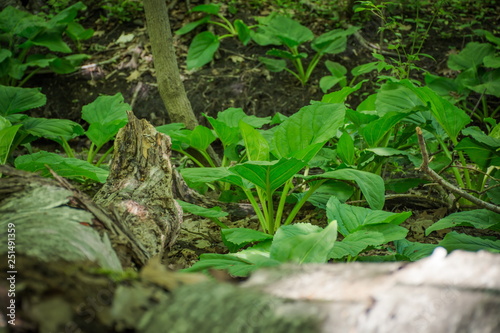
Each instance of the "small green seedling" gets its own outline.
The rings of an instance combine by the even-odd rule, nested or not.
[[[311,30],[292,19],[283,16],[273,15],[260,20],[261,21],[256,32],[252,32],[252,39],[260,45],[273,45],[284,46],[287,50],[279,49],[271,49],[266,54],[280,59],[261,57],[259,59],[270,71],[275,72],[287,71],[295,77],[304,85],[308,82],[311,75],[314,70],[323,56],[327,54],[337,54],[345,51],[347,43],[347,37],[357,31],[360,28],[352,26],[345,30],[341,29],[332,30],[315,38]],[[307,52],[302,52],[301,49],[306,42],[311,42],[311,48],[316,52],[306,68],[304,61],[308,56]],[[287,61],[291,62],[295,69],[295,71],[287,67]]]
[[[223,28],[227,33],[223,35],[219,36],[209,31],[205,31],[200,33],[195,36],[189,48],[187,58],[187,68],[190,69],[201,67],[212,61],[214,56],[220,45],[220,41],[225,38],[232,37],[238,37],[241,42],[246,46],[250,40],[250,31],[253,27],[246,25],[242,20],[238,19],[231,22],[220,13],[221,4],[207,4],[194,7],[190,12],[202,12],[208,15],[199,20],[187,24],[175,32],[179,36],[187,33],[204,24],[211,24]],[[220,20],[211,20],[213,15]]]
[[[73,54],[61,57],[46,51],[68,54],[73,52],[65,40],[65,35],[75,42],[78,49],[80,41],[88,39],[95,33],[92,29],[85,29],[75,21],[78,11],[87,8],[81,1],[60,12],[47,21],[40,16],[28,13],[9,6],[0,12],[0,84],[14,86],[22,86],[30,78],[42,69],[47,68],[58,74],[66,74],[76,71],[81,62],[90,57],[84,54]],[[37,49],[38,53],[32,51]],[[30,67],[34,69],[29,71]]]

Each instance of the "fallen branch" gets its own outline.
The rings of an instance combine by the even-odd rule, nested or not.
[[[487,209],[500,214],[500,206],[495,205],[482,200],[468,193],[464,190],[448,182],[444,179],[437,173],[429,167],[429,156],[426,148],[425,141],[423,137],[421,128],[417,126],[416,131],[423,161],[421,165],[418,169],[424,172],[437,183],[447,190],[456,194],[480,207]]]

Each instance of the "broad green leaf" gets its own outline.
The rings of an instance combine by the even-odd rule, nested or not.
[[[306,163],[302,161],[293,158],[287,159],[284,158],[277,161],[270,162],[258,161],[248,162],[231,167],[229,170],[237,174],[250,182],[266,191],[268,190],[273,192],[294,176],[298,172],[305,167]]]
[[[66,33],[72,40],[77,41],[90,39],[93,35],[95,31],[92,29],[85,29],[82,25],[78,23],[73,21],[74,22],[69,22],[66,28]]]
[[[1,49],[0,52],[0,63],[4,61],[10,57],[12,56],[12,52],[6,49]]]
[[[81,223],[92,224],[93,215],[85,211],[65,206],[60,206],[69,202],[69,198],[74,194],[70,191],[51,186],[33,187],[26,190],[22,196],[12,196],[4,200],[0,206],[0,227],[6,231],[9,223],[14,223],[16,227],[16,254],[36,259],[39,263],[56,262],[74,262],[78,261],[83,263],[94,262],[101,267],[117,271],[122,271],[120,262],[106,234],[102,236],[94,229]],[[1,232],[0,239],[6,245],[8,240],[6,232]],[[7,246],[3,246],[0,250],[1,255],[7,254]]]
[[[386,190],[391,191],[393,191],[397,193],[405,193],[412,188],[416,187],[420,185],[429,183],[429,181],[424,179],[416,178],[400,178],[396,179],[394,178],[392,179],[388,179],[385,184]]]
[[[376,95],[376,100],[375,102],[377,114],[381,117],[387,113],[392,112],[402,112],[406,113],[410,111],[425,108],[427,104],[408,88],[396,83],[387,83],[382,86],[380,90]]]
[[[311,44],[311,48],[320,54],[335,54],[340,53],[345,51],[347,44],[347,37],[355,32],[361,28],[352,26],[345,30],[343,29],[338,29],[332,30],[321,35],[313,40]]]
[[[485,36],[487,40],[494,44],[496,44],[497,48],[500,47],[500,38],[495,36],[490,32],[482,29],[477,29],[473,32],[479,36]]]
[[[285,60],[281,59],[274,59],[263,57],[259,57],[258,60],[266,65],[266,67],[269,71],[274,72],[280,72],[284,70],[287,66]]]
[[[346,76],[347,70],[344,66],[339,63],[330,61],[331,60],[326,60],[325,65],[329,71],[333,75],[329,76],[325,76],[321,78],[319,83],[320,87],[324,93],[334,86],[339,82],[340,87],[345,87],[347,83],[347,79]]]
[[[256,230],[245,228],[229,228],[227,229],[221,229],[223,240],[226,245],[233,252],[242,247],[254,242],[259,242],[267,240],[272,240],[273,236]]]
[[[250,29],[242,20],[238,19],[237,18],[234,22],[234,26],[238,34],[238,37],[240,41],[241,41],[243,45],[247,45],[250,41],[251,40]]]
[[[276,113],[275,113],[271,120],[270,125],[275,125],[280,124],[285,121],[288,117],[278,112]],[[500,131],[500,125],[499,127],[499,133]]]
[[[492,68],[496,69],[500,67],[500,57],[496,56],[486,56],[483,60],[483,62],[484,66],[488,68]]]
[[[341,241],[336,242],[335,246],[329,254],[329,258],[336,259],[341,259],[347,256],[356,257],[363,251],[369,247],[384,244],[384,239],[383,235],[379,232],[370,231],[364,230],[360,230],[352,233],[348,235]]]
[[[190,146],[199,150],[203,151],[207,149],[210,145],[216,138],[210,129],[206,127],[200,125],[196,127],[191,131],[187,130],[180,132],[186,132],[189,143]]]
[[[397,225],[386,223],[376,224],[364,225],[363,230],[378,232],[383,235],[384,239],[384,243],[392,242],[392,241],[404,239],[407,235],[409,231],[408,229]],[[405,212],[400,216],[403,221],[407,219],[411,214],[411,212]]]
[[[419,97],[421,101],[429,105],[432,114],[448,135],[455,144],[457,137],[460,132],[471,120],[469,116],[463,110],[458,108],[438,95],[428,87],[423,87],[417,88],[408,80],[402,80],[400,83],[409,89]]]
[[[25,62],[24,63],[25,66],[30,67],[36,67],[45,68],[49,66],[54,60],[58,59],[55,55],[51,54],[32,54],[27,57]]]
[[[401,239],[403,240],[398,240],[394,241],[394,245],[395,245],[397,253],[402,255],[410,261],[416,261],[426,257],[430,256],[435,249],[439,245],[435,244],[428,244],[416,242],[411,242],[405,239]]]
[[[83,54],[73,54],[68,56],[60,58],[56,58],[52,60],[49,64],[50,69],[54,72],[58,74],[65,74],[72,73],[79,69],[80,64],[81,65],[82,61],[90,58],[90,56]]]
[[[346,67],[341,64],[337,62],[329,61],[331,60],[326,60],[325,62],[325,66],[334,77],[345,77],[346,73],[347,75],[347,71]]]
[[[239,124],[240,129],[243,139],[245,143],[246,151],[247,156],[249,161],[269,161],[269,145],[266,139],[255,129],[250,125],[249,125],[242,120]]]
[[[378,62],[374,62],[368,63],[354,67],[351,71],[351,73],[354,77],[371,72],[377,69],[379,62],[377,61]]]
[[[500,253],[500,240],[495,240],[472,236],[455,232],[453,231],[448,233],[442,241],[440,241],[438,245],[443,247],[449,252],[456,250],[475,251],[485,250],[496,253]]]
[[[426,229],[425,234],[428,235],[432,232],[438,230],[455,227],[462,226],[467,226],[474,227],[478,229],[500,228],[500,214],[484,209],[477,209],[479,210],[466,211],[454,213],[436,222]]]
[[[326,205],[329,199],[334,196],[343,202],[347,201],[353,194],[354,190],[352,186],[343,182],[330,180],[325,183],[311,195],[307,201],[311,203],[315,206],[319,208],[324,210],[326,209]],[[307,193],[303,192],[295,195],[298,201]]]
[[[342,88],[340,91],[333,92],[328,94],[324,96],[323,97],[321,102],[326,103],[344,103],[347,97],[352,93],[360,89],[363,83],[367,81],[368,80],[364,80],[360,82],[356,85],[357,86],[351,87],[347,86]]]
[[[78,2],[61,11],[56,15],[48,22],[50,26],[56,26],[60,24],[69,23],[73,21],[76,17],[78,13],[78,11],[83,10],[87,8],[82,2]]]
[[[358,128],[365,124],[367,124],[379,118],[377,115],[364,113],[359,111],[356,111],[351,109],[347,109],[346,112],[346,118],[350,121]]]
[[[450,55],[447,65],[451,69],[460,71],[471,68],[476,67],[482,64],[484,57],[494,54],[494,48],[491,44],[485,43],[470,42],[466,46],[459,54],[454,54]]]
[[[366,141],[369,147],[371,148],[379,146],[385,138],[393,129],[395,125],[408,116],[408,113],[389,112],[382,117],[370,123],[363,128],[359,131]]]
[[[203,5],[199,5],[194,7],[189,11],[192,12],[203,12],[208,14],[217,15],[219,12],[221,5],[219,4],[205,4]]]
[[[38,137],[42,137],[54,140],[60,143],[60,137],[64,138],[65,140],[69,140],[79,135],[83,135],[84,131],[82,127],[78,123],[65,119],[57,119],[35,118],[29,117],[21,121],[23,126],[22,130],[30,134]]]
[[[346,78],[344,77],[325,76],[320,79],[319,83],[320,89],[321,89],[323,93],[325,93],[330,89],[336,85],[338,82],[341,87],[345,86],[346,82]]]
[[[261,25],[260,27],[258,27],[256,31],[252,30],[250,32],[251,39],[256,43],[261,46],[276,45],[282,45],[282,42],[275,36],[269,32],[265,30]]]
[[[197,215],[204,217],[212,218],[216,218],[223,217],[228,215],[228,213],[226,212],[221,211],[219,207],[206,208],[180,200],[176,199],[177,203],[180,205],[183,210],[184,211]]]
[[[282,16],[275,16],[271,20],[267,26],[263,28],[267,33],[279,39],[282,43],[291,48],[295,47],[313,39],[314,37],[312,31],[307,28],[296,21],[292,19]]]
[[[189,69],[198,68],[203,66],[211,61],[220,44],[219,38],[215,35],[209,31],[205,31],[195,36],[189,48],[187,58],[187,68]]]
[[[331,197],[327,204],[327,215],[329,220],[337,220],[339,232],[343,235],[346,236],[359,230],[369,230],[367,227],[370,226],[387,224],[398,225],[404,222],[411,214],[411,212],[393,213],[387,212],[380,210],[375,210],[343,204],[335,197]],[[371,230],[372,231],[380,231],[378,230]]]
[[[185,25],[174,33],[177,35],[182,35],[187,33],[193,30],[199,26],[204,24],[208,22],[210,19],[210,17],[209,16],[205,16],[205,17],[199,20],[192,22],[189,23]]]
[[[234,254],[202,254],[200,257],[200,261],[196,262],[192,267],[182,270],[185,272],[192,272],[205,271],[209,269],[226,269],[231,275],[238,276],[246,276],[253,271],[260,268],[280,265],[279,261],[269,258],[268,244],[262,244],[268,242],[258,243],[257,245]]]
[[[23,49],[37,46],[45,47],[54,52],[68,53],[72,52],[71,48],[62,40],[62,35],[66,28],[64,25],[58,25],[48,29],[44,29],[20,45],[18,46]]]
[[[113,96],[100,96],[93,102],[87,105],[82,108],[82,119],[88,122],[90,125],[86,133],[87,137],[98,147],[100,147],[113,138],[117,134],[118,130],[128,123],[127,111],[131,110],[131,106],[124,102],[123,97],[120,92]]]
[[[0,132],[0,165],[5,164],[9,155],[10,149],[16,134],[19,129],[22,125],[20,124],[18,125],[1,127]],[[2,121],[9,122],[0,116]]]
[[[3,9],[0,13],[0,31],[7,32],[15,34],[19,31],[17,27],[20,26],[23,20],[28,19],[28,20],[36,16],[33,15],[25,11],[22,11],[11,6],[7,6],[7,7]],[[40,18],[37,19],[40,20]]]
[[[482,143],[480,143],[470,138],[466,137],[461,140],[455,147],[456,150],[465,152],[471,160],[484,170],[486,170],[489,166],[493,165],[497,166],[500,165],[500,151]]]
[[[240,141],[240,132],[238,127],[231,127],[223,122],[213,118],[207,115],[206,117],[214,129],[218,137],[222,141],[224,148],[237,143]]]
[[[333,104],[318,102],[302,108],[278,126],[271,144],[271,148],[274,155],[280,157],[293,157],[297,152],[302,151],[312,145],[324,143],[335,135],[344,122],[345,112],[345,106],[342,104]]]
[[[157,131],[163,133],[167,135],[171,132],[173,132],[181,130],[185,128],[185,125],[182,123],[170,123],[168,124],[163,125],[156,127],[156,129]]]
[[[461,84],[459,80],[454,79],[445,77],[440,77],[435,75],[429,74],[425,74],[425,81],[426,85],[442,97],[448,100],[453,103],[458,100],[462,100],[467,96],[469,91],[466,87]]]
[[[355,160],[355,151],[354,142],[350,135],[348,133],[344,132],[340,138],[337,144],[337,153],[340,158],[345,164],[349,165],[353,165]]]
[[[479,142],[496,149],[500,148],[500,137],[496,137],[494,136],[500,133],[495,134],[493,131],[489,134],[491,135],[486,135],[479,127],[475,126],[470,126],[472,127],[468,127],[461,132],[463,133],[461,134],[470,136]],[[500,125],[497,125],[497,128],[500,129]]]
[[[355,181],[372,209],[383,209],[385,198],[385,188],[383,179],[379,176],[375,174],[354,169],[340,169],[338,170],[330,171],[317,176],[310,176],[316,178],[322,178],[342,180],[348,180]],[[336,219],[340,222],[337,218],[330,218],[330,220]]]
[[[478,81],[474,84],[466,84],[467,87],[476,92],[482,94],[484,93],[498,97],[500,97],[500,69],[495,69],[497,70],[488,71],[478,77]]]
[[[238,128],[239,124],[241,120],[255,128],[259,128],[264,125],[269,123],[272,119],[269,117],[262,117],[264,118],[254,116],[250,116],[246,115],[242,108],[229,108],[219,113],[218,111],[217,120],[222,122],[226,124],[227,126],[232,127]]]
[[[218,181],[223,181],[244,188],[248,188],[240,176],[229,171],[228,168],[222,167],[218,167],[216,168],[189,168],[181,170],[181,174],[185,180],[189,184],[204,184],[213,182]]]
[[[0,115],[4,116],[29,110],[35,108],[40,107],[46,104],[46,96],[40,92],[40,89],[34,88],[28,88],[12,87],[0,85]]]
[[[247,116],[241,108],[229,108],[226,110],[218,113],[217,119],[206,115],[205,116],[214,129],[216,134],[226,148],[227,147],[236,144],[240,141],[241,137],[239,126],[240,120],[250,125],[255,128],[258,128],[270,122],[270,117],[261,118],[253,116]]]
[[[270,257],[281,262],[293,261],[300,264],[307,263],[325,263],[329,258],[329,253],[334,247],[337,236],[337,225],[336,221],[332,221],[325,229],[306,223],[299,223],[280,227],[276,232],[270,250]]]
[[[102,169],[82,160],[74,158],[66,158],[56,154],[43,151],[33,154],[19,156],[15,161],[15,167],[22,170],[33,172],[41,171],[42,176],[49,177],[51,175],[46,166],[47,165],[59,175],[67,178],[79,180],[83,177],[99,182],[104,183],[108,175],[108,171]]]

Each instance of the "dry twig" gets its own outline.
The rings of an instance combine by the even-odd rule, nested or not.
[[[455,186],[447,181],[443,178],[437,173],[429,167],[429,156],[425,145],[425,141],[423,137],[421,128],[417,126],[416,131],[418,138],[418,142],[420,147],[423,160],[419,170],[424,172],[433,180],[447,190],[454,193],[475,204],[480,207],[487,209],[500,214],[500,206],[495,205],[484,201],[468,193],[464,190]]]

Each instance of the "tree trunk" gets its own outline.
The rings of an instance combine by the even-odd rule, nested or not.
[[[147,24],[147,29],[150,39],[159,91],[166,108],[171,121],[183,123],[189,129],[194,129],[198,123],[186,94],[183,84],[180,78],[169,20],[168,11],[165,0],[144,0],[144,8]]]

